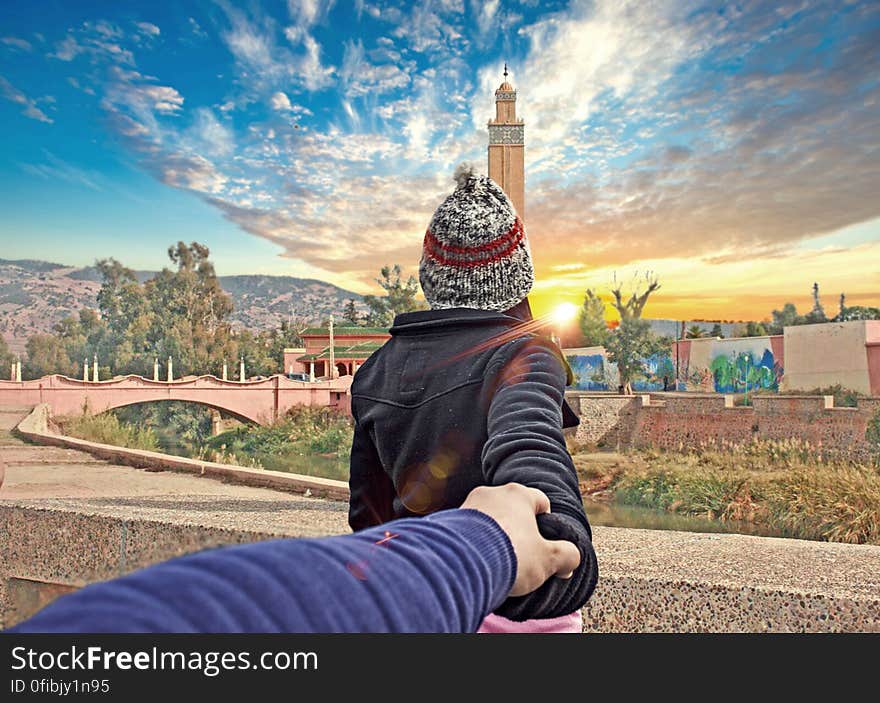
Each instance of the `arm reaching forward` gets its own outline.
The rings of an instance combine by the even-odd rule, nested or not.
[[[545,496],[521,485],[477,489],[470,494],[461,509],[443,511],[424,518],[402,519],[353,534],[319,539],[285,539],[206,551],[165,562],[111,581],[92,585],[54,602],[10,632],[474,632],[486,615],[509,595],[531,591],[552,574],[568,575],[577,565],[580,555],[572,544],[546,541],[539,534],[534,516],[550,508]]]

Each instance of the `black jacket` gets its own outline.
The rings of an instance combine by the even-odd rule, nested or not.
[[[474,487],[516,482],[542,490],[550,498],[552,514],[539,516],[539,526],[545,538],[572,540],[581,550],[581,564],[569,581],[553,577],[533,594],[509,599],[495,612],[515,620],[554,617],[574,612],[588,600],[599,574],[572,460],[565,446],[562,427],[577,425],[577,419],[564,400],[566,365],[556,344],[528,330],[535,326],[502,313],[462,308],[400,314],[395,320],[390,340],[370,357],[357,372],[351,389],[355,431],[351,455],[349,524],[355,531],[400,517],[425,514],[459,506]]]

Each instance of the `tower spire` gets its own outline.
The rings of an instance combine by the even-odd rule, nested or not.
[[[489,121],[488,126],[489,137],[488,158],[489,175],[505,192],[512,201],[520,219],[524,219],[524,122],[516,116],[516,89],[508,82],[509,70],[505,60],[503,73],[505,81],[495,90],[495,118]]]

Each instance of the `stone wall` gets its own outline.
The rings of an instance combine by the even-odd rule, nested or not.
[[[575,433],[575,441],[608,449],[626,448],[632,445],[632,436],[640,410],[643,404],[650,402],[650,396],[644,395],[626,396],[607,394],[586,394],[571,392],[566,394],[567,400],[580,419],[580,424]]]
[[[659,394],[625,397],[610,395],[568,393],[567,398],[582,422],[575,435],[578,441],[606,448],[654,447],[671,449],[696,448],[713,444],[750,442],[755,439],[777,440],[795,438],[808,441],[818,449],[829,453],[842,452],[858,458],[866,458],[873,452],[866,439],[866,431],[871,418],[880,412],[880,398],[861,398],[857,408],[835,407],[831,396],[785,396],[765,395],[753,396],[751,407],[734,407],[732,395]]]

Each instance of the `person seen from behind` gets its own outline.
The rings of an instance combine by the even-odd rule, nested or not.
[[[425,235],[420,266],[420,283],[430,309],[397,315],[388,342],[368,358],[355,375],[351,391],[355,429],[351,455],[349,524],[356,531],[402,517],[422,516],[460,506],[473,488],[515,482],[538,489],[549,497],[551,511],[538,517],[539,530],[546,539],[571,541],[580,550],[581,562],[570,578],[553,577],[531,594],[507,598],[483,623],[479,632],[581,632],[581,609],[595,588],[598,572],[590,526],[584,511],[573,462],[564,442],[563,429],[579,423],[563,396],[572,374],[558,346],[541,332],[540,324],[533,320],[527,297],[535,280],[527,234],[509,198],[495,182],[463,164],[455,172],[456,188],[436,210]]]

